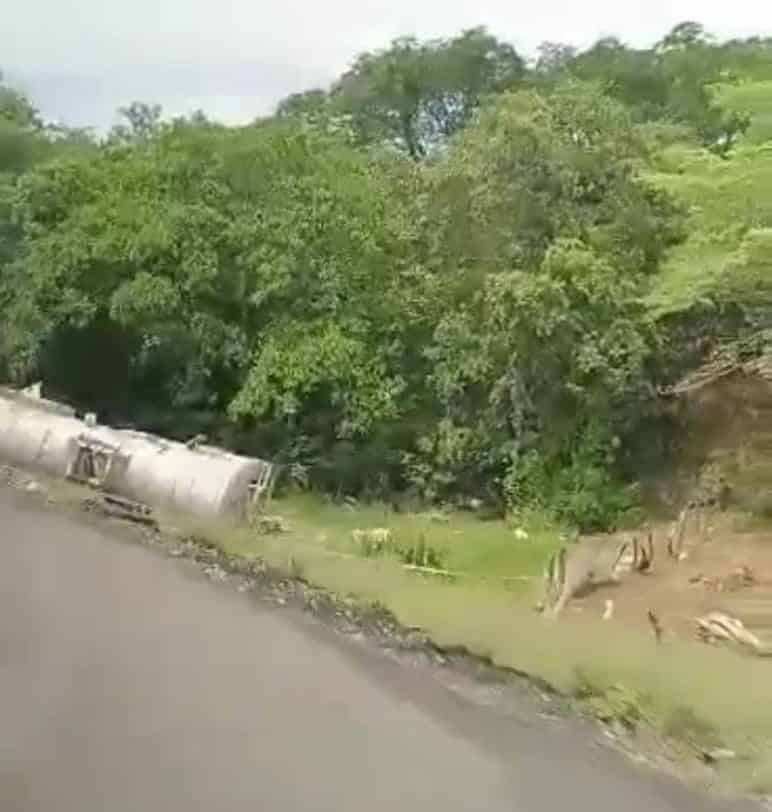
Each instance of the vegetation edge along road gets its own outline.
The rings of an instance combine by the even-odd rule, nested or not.
[[[352,594],[343,594],[306,578],[301,561],[288,552],[282,561],[270,553],[268,558],[227,552],[229,544],[221,528],[184,528],[185,524],[134,522],[128,514],[117,515],[100,493],[71,483],[51,482],[9,466],[0,466],[0,486],[20,492],[35,505],[79,513],[81,519],[104,523],[117,538],[140,544],[165,556],[191,564],[213,582],[257,598],[262,604],[303,611],[348,640],[369,646],[411,666],[419,664],[430,670],[439,682],[473,702],[479,701],[474,685],[496,686],[495,710],[511,714],[514,707],[520,720],[524,714],[536,723],[565,722],[582,726],[584,734],[641,766],[662,772],[692,785],[735,794],[737,789],[722,781],[717,769],[722,763],[710,755],[719,748],[663,735],[652,718],[632,707],[636,694],[617,683],[608,695],[603,695],[601,685],[592,686],[587,675],[579,676],[575,688],[567,690],[538,674],[496,661],[492,655],[471,649],[462,643],[434,639],[427,630],[404,624],[386,605]]]

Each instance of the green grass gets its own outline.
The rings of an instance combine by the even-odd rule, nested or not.
[[[730,160],[724,160],[701,150],[685,150],[682,146],[670,147],[659,171],[649,175],[650,180],[689,206],[688,239],[671,253],[659,275],[655,278],[646,302],[656,318],[686,309],[701,301],[713,301],[752,294],[755,283],[768,283],[767,262],[757,262],[766,252],[743,252],[744,241],[751,230],[758,232],[772,227],[772,144],[760,146],[746,145],[738,148]]]
[[[290,531],[280,536],[279,549],[296,548],[300,554],[326,557],[360,555],[361,551],[353,539],[353,530],[377,527],[389,528],[396,542],[402,546],[415,545],[422,537],[427,545],[441,551],[446,570],[462,574],[469,579],[498,579],[504,585],[506,577],[539,576],[548,557],[561,543],[559,530],[548,523],[533,519],[522,526],[529,536],[526,540],[517,539],[514,525],[498,520],[483,521],[469,513],[457,513],[446,516],[444,521],[436,521],[443,515],[431,512],[411,514],[397,513],[386,506],[376,505],[352,509],[330,504],[313,496],[303,495],[277,501],[273,507],[288,523]],[[266,538],[247,533],[238,534],[237,553],[259,552],[256,548],[270,543]]]
[[[764,81],[745,81],[737,84],[717,86],[715,93],[716,101],[723,107],[729,110],[749,113],[752,117],[752,123],[746,137],[751,143],[758,144],[772,139],[772,80]]]
[[[655,319],[687,310],[699,303],[736,300],[758,292],[759,284],[770,284],[767,244],[772,244],[772,231],[768,242],[764,232],[772,226],[772,81],[757,81],[716,87],[716,99],[729,110],[748,111],[753,116],[750,131],[726,161],[685,141],[670,143],[656,160],[656,170],[647,175],[653,183],[669,191],[689,208],[688,239],[670,254],[661,272],[654,278],[646,303]]]
[[[231,554],[262,557],[278,566],[292,566],[311,582],[340,594],[387,606],[404,625],[424,628],[439,645],[463,645],[499,664],[543,678],[561,690],[583,698],[587,707],[598,714],[633,721],[643,719],[694,746],[712,747],[719,743],[749,758],[742,769],[730,764],[721,767],[729,779],[750,788],[772,788],[772,771],[764,767],[772,749],[772,705],[769,701],[769,661],[746,658],[697,643],[672,641],[658,647],[651,635],[594,619],[555,625],[533,612],[533,601],[540,586],[539,575],[547,555],[561,543],[558,531],[544,522],[530,521],[528,540],[516,540],[512,527],[503,522],[483,521],[462,513],[451,517],[447,523],[437,524],[425,516],[395,514],[378,506],[347,510],[305,497],[276,501],[270,509],[288,521],[290,532],[265,537],[243,528],[220,533],[219,542]],[[353,528],[389,527],[397,539],[408,540],[421,533],[447,553],[447,567],[468,575],[449,582],[407,571],[393,558],[360,558],[350,535]],[[533,581],[511,584],[497,576],[534,576]]]

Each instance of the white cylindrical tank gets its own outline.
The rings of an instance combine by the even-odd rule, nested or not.
[[[98,429],[95,434],[99,439],[119,446],[119,459],[111,473],[109,486],[121,494],[138,501],[183,513],[208,518],[226,517],[243,518],[253,497],[259,497],[260,486],[270,486],[272,466],[262,460],[235,455],[220,449],[207,446],[188,447],[184,444],[133,431]]]
[[[112,460],[99,476],[88,479],[106,490],[151,506],[203,518],[244,518],[251,503],[258,502],[271,492],[274,470],[271,464],[258,459],[240,456],[210,446],[191,446],[139,432],[113,429],[78,420],[70,408],[21,393],[0,389],[0,461],[60,477],[71,475],[84,448],[109,456]]]
[[[0,388],[0,460],[31,470],[37,470],[56,477],[65,476],[71,457],[72,442],[83,429],[82,423],[74,417],[74,411],[68,407],[47,400],[34,398],[19,392]]]

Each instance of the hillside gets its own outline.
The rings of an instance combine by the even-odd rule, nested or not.
[[[715,90],[716,101],[725,108],[739,112],[748,112],[751,116],[751,125],[745,137],[745,141],[752,144],[761,144],[772,139],[772,76],[763,79],[751,78],[741,79],[736,83],[717,86]]]
[[[749,112],[753,118],[750,130],[728,160],[682,143],[669,145],[658,158],[656,171],[650,176],[653,182],[672,193],[689,207],[688,238],[670,253],[647,298],[647,303],[657,318],[707,304],[719,307],[738,301],[766,306],[772,283],[772,197],[772,84],[771,80],[746,82],[717,88],[716,97],[729,108]]]

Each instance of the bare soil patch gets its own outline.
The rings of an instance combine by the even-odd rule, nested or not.
[[[743,515],[717,512],[704,516],[704,527],[692,527],[686,531],[683,549],[686,557],[679,561],[667,555],[668,524],[662,523],[653,526],[655,556],[652,571],[645,574],[632,574],[619,585],[599,588],[588,595],[570,602],[563,622],[595,615],[600,621],[606,608],[606,601],[614,600],[613,622],[639,628],[650,627],[649,611],[656,614],[666,634],[683,639],[694,639],[696,635],[696,619],[710,612],[723,612],[737,618],[765,644],[772,647],[772,529],[757,529]]]

